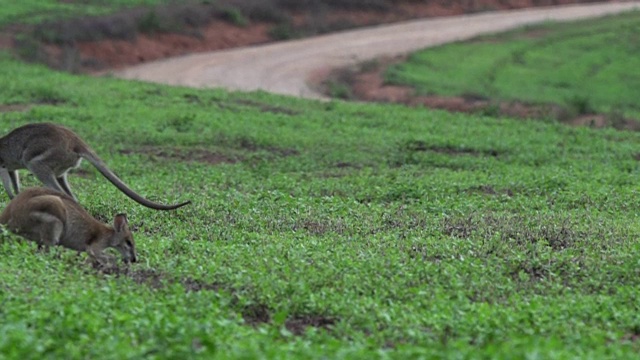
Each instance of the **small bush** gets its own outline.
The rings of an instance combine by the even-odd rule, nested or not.
[[[348,100],[354,97],[351,89],[349,85],[345,83],[336,81],[328,81],[326,84],[328,91],[329,95],[333,98],[343,99]]]
[[[269,30],[269,35],[272,39],[277,40],[286,40],[295,38],[299,36],[296,32],[291,24],[287,22],[288,23],[284,23],[276,25]]]
[[[221,18],[235,25],[243,27],[248,25],[249,23],[248,19],[237,9],[233,8],[224,8],[222,12]]]
[[[47,59],[47,55],[43,48],[41,43],[34,38],[29,36],[18,36],[14,41],[14,45],[17,51],[18,57],[28,62],[42,63],[46,63]]]
[[[161,20],[158,16],[155,11],[150,11],[147,13],[138,20],[137,27],[138,31],[145,33],[152,33],[159,32],[163,30],[163,26]]]
[[[587,96],[576,95],[566,100],[567,104],[569,105],[571,109],[575,111],[575,113],[579,115],[583,115],[592,114],[596,112],[590,100]]]

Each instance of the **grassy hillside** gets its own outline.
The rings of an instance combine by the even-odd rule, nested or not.
[[[86,0],[79,3],[71,1],[37,0],[38,1],[20,1],[0,0],[0,6],[3,10],[0,14],[0,26],[4,26],[12,23],[27,23],[34,24],[43,20],[50,20],[56,18],[71,16],[96,15],[101,15],[109,13],[125,7],[145,5],[153,5],[166,3],[169,1],[163,0],[112,0],[108,1],[96,0]]]
[[[102,221],[111,221],[113,214],[126,211],[135,230],[140,263],[99,274],[71,251],[38,252],[35,246],[5,232],[0,238],[0,358],[340,358],[356,359],[448,356],[461,358],[541,356],[545,358],[618,358],[637,353],[639,328],[637,299],[640,226],[638,220],[638,134],[473,116],[388,105],[313,102],[259,93],[248,94],[179,88],[61,74],[40,67],[21,64],[4,56],[0,61],[0,134],[27,122],[52,121],[69,126],[82,136],[128,184],[145,196],[164,202],[192,199],[193,204],[176,212],[158,212],[144,208],[127,199],[87,164],[70,181],[82,205]],[[26,186],[38,184],[23,173]]]
[[[419,94],[464,95],[505,100],[517,100],[533,103],[551,103],[564,105],[581,113],[598,112],[618,114],[640,120],[640,78],[637,70],[640,65],[640,12],[632,12],[624,15],[595,20],[564,24],[549,24],[526,28],[504,34],[481,37],[473,40],[426,50],[410,56],[407,62],[391,67],[386,74],[387,82],[394,84],[406,84],[414,87]]]

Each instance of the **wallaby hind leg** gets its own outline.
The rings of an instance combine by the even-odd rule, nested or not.
[[[66,172],[61,176],[56,178],[56,180],[65,193],[71,196],[77,202],[76,198],[73,194],[70,188],[70,186],[67,179],[67,174]]]
[[[32,231],[38,233],[40,239],[36,240],[38,244],[45,247],[58,245],[64,228],[62,221],[56,217],[48,213],[42,212],[33,212],[30,216],[32,220],[34,220],[35,225]]]
[[[0,168],[0,176],[2,180],[5,189],[10,199],[12,199],[20,192],[19,185],[19,179],[17,171],[9,171],[5,168]]]
[[[58,179],[55,175],[53,170],[49,167],[39,162],[32,162],[28,164],[27,169],[39,180],[46,186],[53,189],[65,194],[72,196],[74,196],[69,193],[59,184]]]
[[[17,171],[18,170],[14,170],[9,172],[9,177],[10,175],[12,185],[16,195],[20,192],[20,188],[19,175]]]

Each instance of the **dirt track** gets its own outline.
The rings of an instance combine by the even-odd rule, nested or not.
[[[309,79],[320,76],[335,68],[346,66],[382,56],[393,56],[440,44],[469,38],[482,34],[500,31],[547,20],[570,20],[601,16],[640,8],[640,1],[633,2],[539,8],[458,16],[414,21],[349,31],[299,40],[275,43],[266,45],[190,55],[145,64],[114,72],[113,75],[124,78],[169,84],[197,87],[222,87],[234,90],[250,91],[259,89],[276,93],[311,98],[321,98],[321,95],[308,86]]]

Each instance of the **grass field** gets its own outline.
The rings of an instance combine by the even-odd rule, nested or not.
[[[375,358],[614,359],[635,357],[640,348],[638,215],[639,133],[573,128],[550,122],[520,121],[386,105],[310,101],[259,93],[231,93],[219,90],[199,90],[70,75],[20,63],[3,54],[0,59],[0,135],[27,122],[53,121],[69,126],[82,136],[131,187],[151,199],[168,203],[191,199],[194,203],[176,212],[149,211],[123,196],[88,164],[69,179],[82,205],[97,218],[109,223],[115,213],[126,212],[135,231],[140,263],[99,274],[71,251],[38,252],[35,245],[5,232],[0,235],[0,359],[87,358],[219,358],[223,359],[286,358],[370,359]],[[25,186],[37,185],[33,177],[22,173]]]
[[[640,321],[637,314],[638,260],[638,134],[564,127],[556,124],[467,116],[395,106],[312,102],[268,95],[185,89],[67,75],[3,58],[0,95],[2,133],[30,121],[53,121],[67,125],[81,134],[134,189],[154,199],[169,202],[191,199],[194,204],[177,212],[158,212],[142,208],[122,195],[87,164],[71,181],[82,204],[94,215],[107,222],[116,212],[125,211],[134,225],[141,263],[113,275],[98,274],[68,250],[38,253],[33,245],[5,234],[0,242],[0,351],[6,358],[83,357],[119,358],[151,355],[156,358],[192,357],[250,358],[261,357],[357,358],[418,356],[503,357],[542,354],[546,358],[619,356],[636,352]]]
[[[552,103],[567,106],[581,113],[597,112],[614,113],[640,120],[640,77],[637,70],[640,66],[640,12],[632,12],[625,15],[602,19],[563,24],[551,23],[540,26],[533,26],[503,34],[480,37],[472,40],[429,49],[412,55],[407,62],[394,66],[387,70],[385,77],[389,83],[412,85],[419,94],[468,95],[503,100],[517,100],[533,103]]]
[[[96,0],[83,0],[81,6],[73,2],[48,0],[36,0],[20,1],[0,0],[0,6],[3,10],[0,13],[0,26],[5,26],[14,23],[25,23],[34,24],[46,20],[58,19],[61,17],[65,17],[89,15],[104,15],[125,7],[162,4],[169,2],[165,0],[112,0],[108,1]]]

